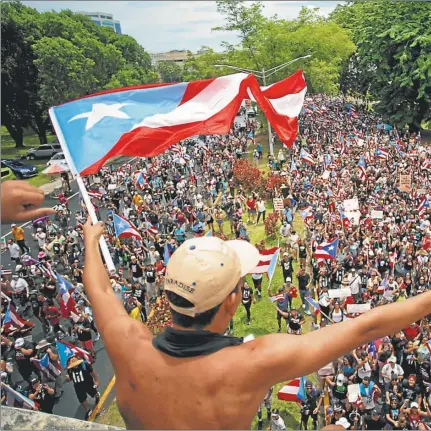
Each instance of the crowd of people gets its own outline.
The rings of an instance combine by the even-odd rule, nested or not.
[[[306,99],[301,117],[298,137],[292,149],[280,148],[276,155],[265,158],[261,144],[255,144],[254,134],[260,125],[252,118],[235,125],[229,135],[192,138],[175,145],[162,155],[151,159],[134,159],[119,167],[105,166],[99,174],[86,179],[87,187],[97,214],[105,222],[106,236],[117,271],[111,275],[111,285],[131,318],[146,322],[157,299],[162,296],[166,263],[175,251],[187,238],[209,234],[247,240],[255,224],[264,223],[271,206],[268,198],[283,199],[277,235],[280,239],[280,271],[283,275],[283,285],[268,289],[268,296],[276,298],[278,331],[283,331],[283,319],[288,333],[300,335],[307,319],[311,320],[315,329],[353,318],[365,310],[420,294],[431,288],[430,149],[422,144],[420,135],[393,129],[361,105],[352,105],[341,98],[315,97]],[[96,344],[100,337],[83,286],[83,227],[88,212],[82,202],[78,211],[72,211],[64,198],[55,209],[57,214],[34,220],[31,237],[20,227],[12,224],[12,237],[7,246],[13,266],[2,268],[2,381],[38,404],[34,408],[51,414],[61,397],[63,385],[70,379],[88,420],[92,412],[87,396],[99,401]],[[324,424],[340,425],[347,429],[428,429],[431,422],[430,319],[423,319],[400,332],[362,346],[319,371],[319,389],[308,380],[305,384],[306,395],[301,408],[301,426],[306,430],[311,416],[313,429],[318,426],[320,413]],[[264,196],[245,189],[236,181],[233,172],[236,161],[248,157],[256,167],[267,165],[269,171],[280,179],[280,186]],[[250,284],[243,283],[242,300],[249,324],[252,303],[262,296],[262,274],[251,274]],[[272,429],[285,429],[279,411],[271,409],[271,399],[277,395],[271,389],[258,412],[258,428],[263,428],[262,409],[267,411],[268,426]],[[338,251],[335,257],[327,260],[314,257],[317,247],[338,240]],[[135,235],[125,238],[118,235],[117,216],[130,225]],[[2,390],[2,403],[29,408],[29,404],[21,404]],[[306,225],[304,239],[299,236],[292,224],[301,217]],[[61,282],[66,282],[74,310],[65,306]],[[37,320],[45,337],[36,344],[31,337]],[[64,364],[60,350],[63,341],[73,352]],[[351,199],[357,203],[357,208],[350,212],[342,202]],[[411,179],[405,188],[400,186],[400,175]],[[330,397],[324,408],[324,393]],[[257,248],[266,249],[265,242]]]

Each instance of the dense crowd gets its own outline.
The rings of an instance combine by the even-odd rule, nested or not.
[[[269,197],[284,200],[277,235],[280,239],[280,263],[284,284],[273,288],[277,309],[278,328],[299,336],[306,318],[313,319],[314,329],[355,317],[366,309],[418,295],[430,288],[431,279],[430,181],[430,150],[421,143],[420,135],[392,129],[362,106],[353,106],[342,99],[316,96],[305,101],[297,140],[291,149],[281,149],[273,156],[265,158],[261,144],[255,144],[254,133],[259,124],[252,118],[235,123],[229,135],[192,138],[174,146],[161,156],[150,159],[133,159],[120,167],[108,166],[85,180],[96,212],[105,223],[107,240],[117,271],[111,277],[112,286],[130,316],[148,324],[155,333],[170,323],[169,316],[160,310],[165,303],[163,289],[165,265],[177,248],[189,237],[208,234],[250,240],[249,232],[255,224],[264,223],[270,209]],[[15,224],[7,248],[13,263],[11,272],[4,266],[2,273],[2,380],[37,404],[35,408],[51,414],[60,398],[65,381],[72,380],[78,400],[84,407],[88,419],[92,412],[87,395],[99,401],[96,351],[94,345],[100,337],[83,286],[83,244],[82,227],[87,215],[84,204],[78,212],[69,210],[68,201],[61,196],[56,215],[33,221],[31,237]],[[313,428],[317,427],[325,392],[329,394],[329,404],[324,407],[324,423],[341,425],[347,429],[426,429],[431,422],[430,331],[429,321],[424,319],[397,333],[358,348],[318,372],[321,379],[318,389],[309,381],[305,382],[306,400],[301,402],[301,426],[306,429],[311,416]],[[244,190],[232,174],[235,162],[248,157],[257,168],[266,165],[274,176],[280,177],[280,186],[266,195]],[[252,286],[244,282],[242,300],[249,323],[252,302],[262,297],[262,274],[252,274]],[[259,408],[259,429],[263,426],[262,410],[266,410],[270,429],[284,429],[284,421],[277,410],[271,410],[272,389]],[[317,246],[338,239],[337,259],[325,260],[313,257]],[[135,231],[134,236],[125,238],[118,234],[117,215]],[[292,225],[299,213],[304,219],[306,235],[302,239]],[[35,344],[32,335],[36,319],[42,327],[44,339]],[[61,283],[66,284],[74,309],[65,307]],[[2,391],[2,404],[21,405]],[[357,198],[357,208],[350,212],[343,201]],[[400,188],[400,175],[411,175],[406,189]],[[63,345],[73,352],[64,360]],[[347,296],[332,294],[337,289],[348,292]]]

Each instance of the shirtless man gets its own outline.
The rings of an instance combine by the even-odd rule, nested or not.
[[[246,241],[223,241],[215,237],[196,238],[186,241],[172,256],[167,266],[165,288],[170,304],[174,324],[155,339],[143,323],[130,318],[116,297],[99,254],[98,241],[104,230],[102,222],[92,226],[89,220],[85,226],[85,257],[84,284],[93,308],[95,318],[116,375],[116,389],[118,406],[128,429],[248,429],[264,396],[272,385],[301,376],[308,375],[360,345],[393,333],[428,314],[431,307],[431,291],[402,302],[380,307],[370,311],[357,318],[302,335],[274,334],[263,336],[244,344],[240,338],[222,336],[241,302],[242,277],[257,265],[259,253]]]

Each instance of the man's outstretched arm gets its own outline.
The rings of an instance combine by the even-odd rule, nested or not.
[[[151,338],[150,331],[141,323],[129,317],[123,306],[116,296],[110,282],[106,269],[103,264],[99,250],[99,239],[103,233],[104,227],[102,221],[93,226],[89,220],[84,226],[85,252],[85,262],[83,279],[85,290],[92,305],[94,317],[110,358],[115,368],[121,367],[122,359],[121,360],[122,353],[128,352],[127,345],[136,345],[136,339],[146,337]]]
[[[298,336],[278,334],[268,335],[247,344],[248,348],[256,349],[259,353],[253,356],[257,359],[254,364],[255,376],[261,375],[264,382],[259,383],[273,384],[315,372],[330,362],[351,351],[356,347],[394,333],[429,314],[431,310],[431,291],[401,302],[378,307],[354,319],[329,326],[302,336]]]

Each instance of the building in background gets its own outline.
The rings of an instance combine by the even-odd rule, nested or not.
[[[81,12],[83,11],[77,13],[87,16],[97,25],[111,28],[117,33],[121,35],[122,33],[120,21],[113,19],[113,15],[108,13],[100,12]]]
[[[190,51],[184,50],[172,50],[172,51],[161,53],[157,53],[151,54],[152,63],[155,67],[159,62],[173,62],[177,64],[182,67],[186,59],[191,55]]]

